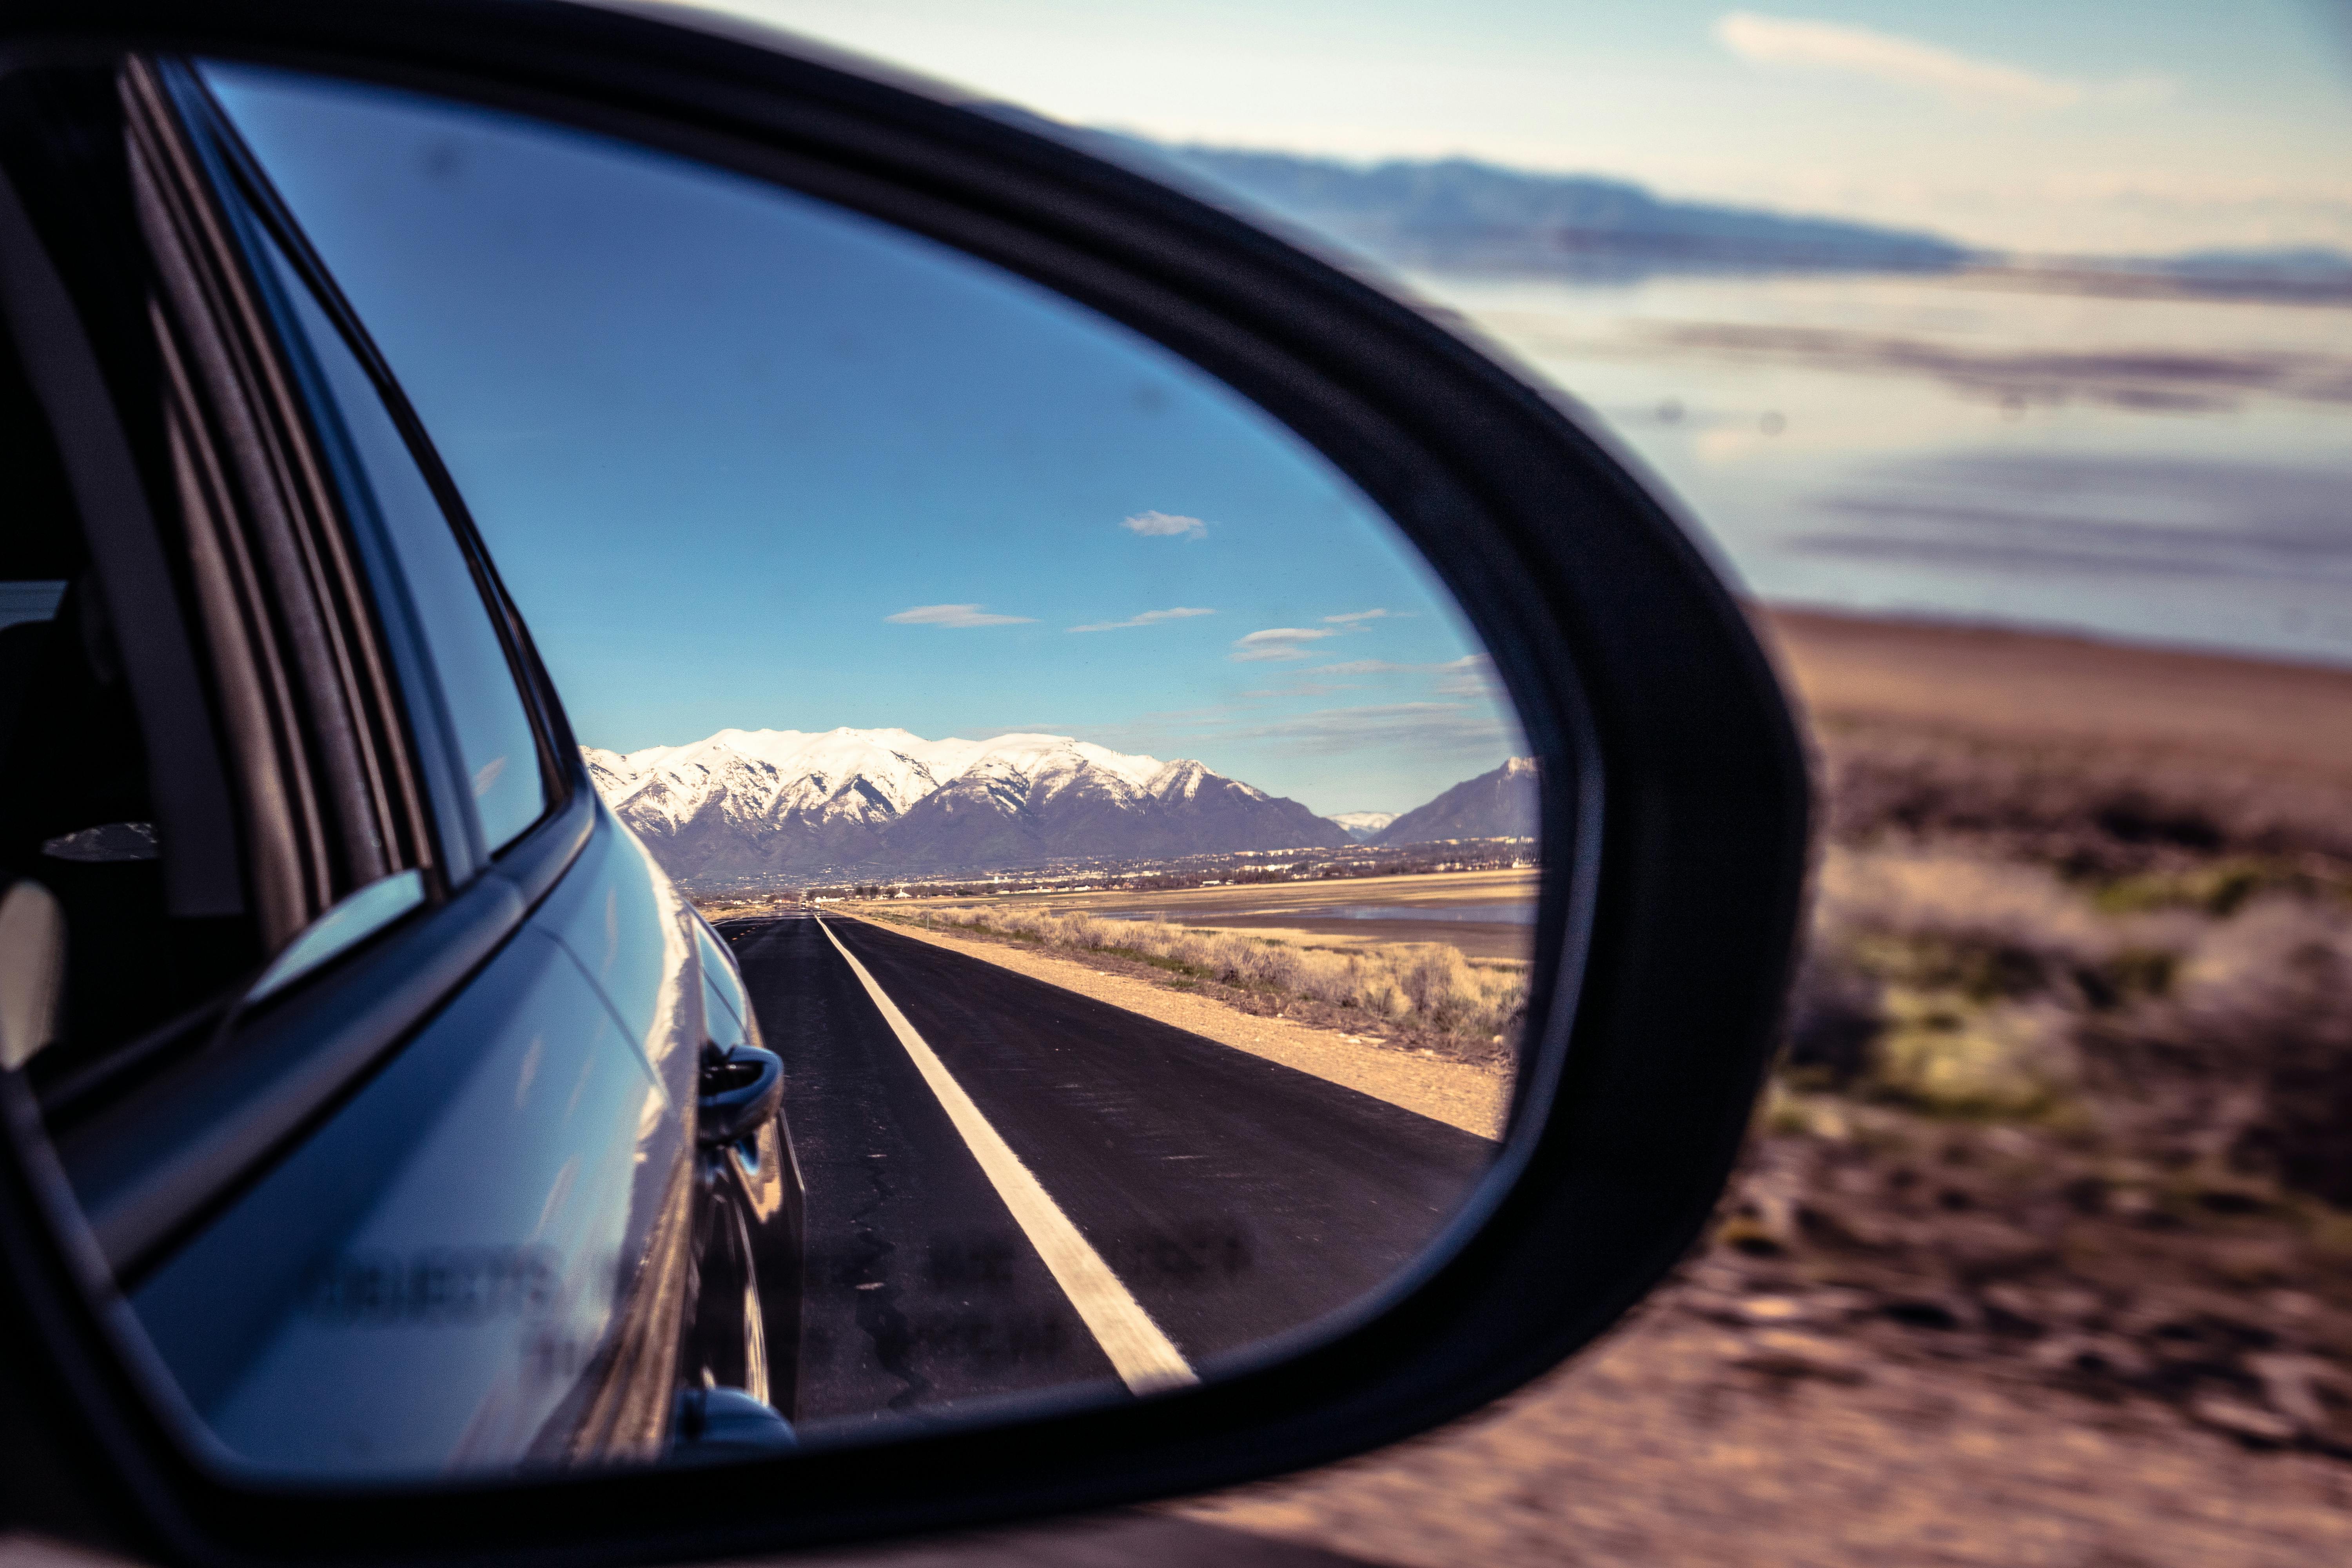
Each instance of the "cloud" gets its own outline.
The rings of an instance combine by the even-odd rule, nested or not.
[[[1488,655],[1479,653],[1433,667],[1436,676],[1433,689],[1440,696],[1464,698],[1485,698],[1499,704],[1508,704],[1508,697]]]
[[[1196,607],[1173,607],[1166,609],[1144,612],[1127,620],[1091,624],[1069,627],[1070,632],[1087,633],[1141,626],[1174,620],[1210,616],[1216,613],[1213,609]]]
[[[1318,710],[1278,717],[1229,704],[1192,710],[1145,713],[1125,724],[1096,725],[1087,731],[1089,740],[1120,749],[1208,757],[1235,747],[1277,746],[1284,755],[1328,756],[1367,752],[1385,759],[1475,752],[1501,744],[1512,754],[1525,754],[1527,745],[1510,712],[1483,703],[1412,702]]]
[[[2032,109],[2060,109],[2080,102],[2094,90],[2079,81],[2044,76],[1993,61],[1973,58],[1933,44],[1864,28],[1734,10],[1718,19],[1713,31],[1719,43],[1752,64],[1842,72],[1894,86],[1928,90],[1956,103]],[[2127,96],[2142,94],[2150,83],[2126,87]]]
[[[1203,536],[1209,525],[1202,519],[1154,510],[1147,510],[1126,518],[1120,525],[1137,534],[1149,537],[1169,537],[1199,538]]]
[[[1239,700],[1244,701],[1258,701],[1288,698],[1327,696],[1335,692],[1360,689],[1352,683],[1326,683],[1302,680],[1285,687],[1246,690],[1239,693]]]
[[[985,613],[978,604],[916,606],[885,617],[886,621],[893,624],[929,625],[957,628],[1032,623],[1035,618]]]
[[[1307,650],[1298,645],[1338,635],[1327,629],[1279,627],[1265,629],[1248,634],[1233,644],[1235,651],[1229,656],[1233,661],[1243,662],[1307,658]]]
[[[1393,673],[1412,670],[1419,667],[1374,659],[1364,659],[1317,667],[1304,673],[1314,675],[1359,675]]]
[[[1395,616],[1397,613],[1385,608],[1375,608],[1361,611],[1328,616],[1321,618],[1328,624],[1349,624]]]
[[[1457,703],[1418,702],[1325,710],[1231,731],[1232,741],[1280,741],[1307,753],[1334,754],[1372,749],[1420,752],[1433,749],[1472,749],[1499,742],[1521,745],[1516,728],[1504,716],[1483,704],[1466,708]]]

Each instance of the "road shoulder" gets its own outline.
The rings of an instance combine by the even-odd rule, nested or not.
[[[1330,1081],[1479,1136],[1499,1139],[1508,1110],[1510,1079],[1484,1067],[1374,1045],[1334,1031],[1313,1028],[1286,1019],[1245,1014],[1218,1002],[1126,975],[1106,973],[1076,961],[1011,944],[975,941],[893,921],[870,922],[901,936],[951,951]],[[828,913],[827,919],[858,918]]]

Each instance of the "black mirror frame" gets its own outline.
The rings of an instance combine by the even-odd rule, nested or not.
[[[1397,300],[1213,206],[1097,158],[1013,113],[977,109],[776,37],[765,46],[635,14],[509,0],[324,7],[279,0],[35,0],[0,16],[0,70],[134,52],[230,57],[379,81],[531,113],[743,170],[925,234],[1031,278],[1153,337],[1256,401],[1330,457],[1420,547],[1487,642],[1541,762],[1546,872],[1521,1124],[1450,1248],[1362,1321],[1244,1375],[1154,1400],[737,1467],[461,1479],[439,1489],[263,1487],[211,1470],[177,1440],[118,1332],[21,1083],[0,1074],[8,1154],[0,1164],[0,1441],[8,1456],[8,1521],[142,1556],[194,1563],[641,1562],[712,1558],[1095,1507],[1212,1487],[1339,1458],[1409,1435],[1506,1394],[1591,1341],[1655,1283],[1698,1236],[1738,1152],[1774,1041],[1805,875],[1809,791],[1803,753],[1775,677],[1740,611],[1673,516],[1578,415]]]

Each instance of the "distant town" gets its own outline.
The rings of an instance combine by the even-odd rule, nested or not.
[[[967,876],[802,883],[784,879],[750,879],[697,900],[708,908],[753,903],[817,903],[845,900],[863,900],[1120,891],[1157,891],[1456,872],[1525,869],[1537,866],[1537,841],[1528,837],[1444,840],[1416,845],[1241,851],[1156,860],[1095,860]]]

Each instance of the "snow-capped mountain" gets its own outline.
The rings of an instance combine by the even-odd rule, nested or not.
[[[1398,845],[1452,839],[1536,837],[1538,827],[1538,772],[1534,758],[1512,758],[1497,768],[1450,788],[1427,804],[1396,818],[1376,836],[1379,843]]]
[[[1299,805],[1215,773],[1199,763],[1125,754],[1067,737],[1033,734],[929,741],[905,731],[839,729],[824,732],[728,730],[685,746],[650,748],[625,755],[592,747],[582,748],[595,786],[676,877],[710,886],[759,876],[834,873],[889,876],[1023,866],[1061,858],[1170,856],[1244,849],[1335,847],[1347,841],[1344,831]]]
[[[1352,812],[1330,816],[1327,819],[1340,827],[1352,842],[1362,843],[1370,841],[1397,818],[1398,814],[1380,812]]]

